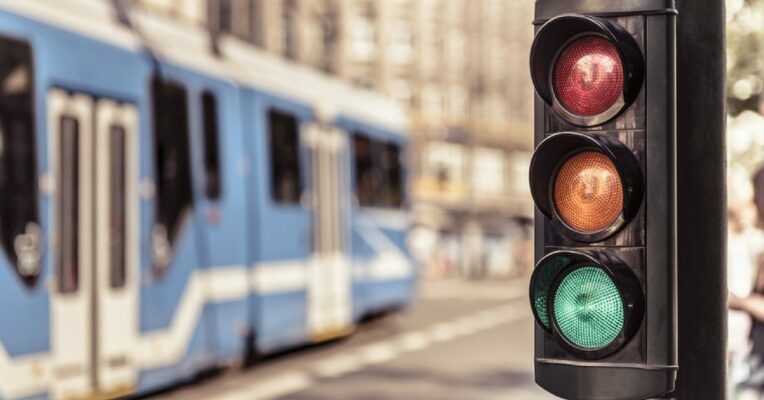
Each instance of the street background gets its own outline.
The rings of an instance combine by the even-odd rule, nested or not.
[[[370,208],[384,217],[390,209],[406,216],[400,234],[406,236],[402,259],[411,255],[418,283],[413,306],[367,320],[345,338],[258,357],[249,365],[225,365],[146,397],[165,400],[198,399],[232,400],[415,399],[432,400],[485,399],[552,400],[533,382],[533,321],[528,299],[528,281],[534,266],[533,241],[534,208],[528,184],[528,170],[533,150],[534,93],[527,64],[534,31],[533,0],[99,0],[101,9],[108,2],[124,31],[140,36],[128,17],[202,33],[211,55],[223,37],[246,50],[254,49],[271,65],[281,65],[316,79],[336,80],[382,95],[402,106],[409,121],[403,145],[385,147],[385,157],[370,154],[383,147],[368,145],[357,167],[368,167],[355,186],[353,208]],[[728,282],[732,301],[754,305],[729,312],[730,400],[764,400],[764,351],[751,346],[752,329],[764,338],[764,317],[758,322],[752,315],[764,314],[764,278],[764,0],[727,0],[728,134]],[[312,193],[302,193],[298,131],[296,119],[275,116],[284,131],[295,135],[279,144],[290,159],[282,166],[283,153],[273,153],[275,175],[283,185],[272,185],[273,194],[282,188],[293,211],[310,208]],[[312,252],[321,238],[308,228],[281,241]],[[327,191],[321,199],[334,201],[318,214],[331,216],[317,225],[339,223],[343,204]],[[151,239],[141,237],[142,248],[170,246],[166,233],[153,231]],[[26,91],[33,77],[7,69],[2,76]],[[218,209],[212,206],[194,222],[217,225],[222,218]],[[325,146],[333,138],[318,121],[314,146]],[[149,178],[141,182],[140,195],[147,199],[155,198],[156,187]],[[237,332],[248,344],[257,342],[251,327],[236,325]],[[56,176],[39,176],[40,188],[52,192]],[[250,160],[242,158],[237,173],[249,174]],[[380,228],[376,232],[384,247],[393,242]],[[204,154],[205,162],[218,163],[214,150]],[[92,318],[99,305],[89,305],[83,312]],[[250,282],[243,285],[241,300],[250,296]],[[215,123],[208,125],[204,115],[204,131],[217,132]],[[331,177],[351,175],[340,166]],[[341,252],[338,247],[319,248],[322,253]],[[87,157],[72,153],[73,166]],[[159,308],[173,306],[157,295]],[[117,367],[131,357],[110,359]],[[140,280],[142,287],[157,283],[148,278]],[[269,129],[286,137],[275,122]],[[161,140],[179,139],[174,130]],[[182,364],[170,364],[168,371],[185,368]],[[247,280],[250,265],[239,268]],[[207,311],[199,294],[199,313]],[[300,319],[308,312],[290,309]],[[322,294],[330,300],[339,290]],[[362,164],[382,160],[375,168]],[[125,204],[108,210],[118,214]],[[181,208],[173,206],[161,211],[175,212]],[[221,174],[217,167],[203,173]],[[186,199],[192,205],[190,183]],[[95,371],[87,379],[98,382]],[[40,375],[37,364],[29,370]],[[187,54],[192,63],[197,55]]]
[[[159,398],[189,398],[201,394],[213,398],[252,399],[271,396],[295,399],[352,398],[389,399],[402,397],[427,399],[466,398],[548,398],[532,385],[532,322],[524,293],[532,267],[532,204],[527,185],[527,170],[532,151],[532,87],[526,65],[532,36],[533,2],[529,0],[215,0],[135,0],[145,10],[212,27],[293,62],[392,97],[409,109],[412,140],[408,162],[414,204],[409,245],[421,268],[421,298],[413,310],[362,326],[353,338],[270,358],[243,374],[226,373],[165,394]],[[755,0],[728,0],[728,186],[730,229],[730,290],[741,297],[751,294],[764,242],[757,215],[751,178],[764,162],[764,120],[762,102],[764,57],[764,2]],[[749,353],[750,316],[732,312],[730,320],[730,352],[733,365]],[[497,320],[481,328],[465,322],[492,314]],[[439,325],[447,338],[437,339]]]
[[[413,308],[361,326],[352,337],[317,347],[305,348],[261,360],[244,372],[235,369],[157,395],[162,399],[202,398],[252,400],[270,398],[299,399],[466,399],[470,398],[535,400],[551,398],[533,384],[533,321],[527,298],[528,278],[533,267],[532,234],[533,207],[526,179],[533,146],[533,90],[526,64],[532,39],[533,1],[503,0],[136,0],[134,6],[153,13],[208,27],[222,35],[230,35],[284,59],[393,98],[410,111],[410,140],[406,163],[413,203],[408,245],[419,266],[421,281],[419,297]]]

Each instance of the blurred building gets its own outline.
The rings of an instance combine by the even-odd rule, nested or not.
[[[533,94],[527,67],[528,53],[533,34],[531,23],[533,4],[532,0],[132,0],[146,10],[170,15],[207,26],[217,34],[234,36],[273,53],[348,81],[389,95],[410,108],[413,133],[411,167],[417,223],[435,231],[447,242],[452,239],[458,243],[461,264],[472,252],[469,243],[480,243],[478,265],[491,264],[493,257],[484,249],[506,247],[518,234],[517,222],[529,223],[533,209],[527,185],[527,172],[533,140]]]

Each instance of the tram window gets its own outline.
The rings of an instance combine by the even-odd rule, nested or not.
[[[80,213],[79,184],[79,121],[74,117],[64,116],[59,119],[59,136],[60,156],[58,161],[59,181],[57,212],[57,272],[58,288],[60,292],[66,293],[76,292],[79,286],[79,217]]]
[[[26,285],[33,286],[40,274],[40,242],[37,182],[36,148],[34,118],[34,78],[32,49],[27,43],[0,37],[0,243],[17,272]]]
[[[109,157],[110,161],[109,200],[109,231],[110,267],[110,284],[112,288],[119,288],[124,286],[126,282],[126,253],[125,249],[126,227],[125,211],[126,207],[125,197],[126,193],[126,163],[125,151],[126,137],[125,127],[115,125],[110,128]]]
[[[403,186],[403,168],[401,164],[401,150],[398,145],[369,138],[361,133],[356,133],[353,137],[355,175],[355,189],[360,207],[398,208],[402,206],[404,197]]]
[[[403,201],[402,169],[401,160],[400,147],[394,144],[389,143],[384,145],[384,150],[382,153],[383,159],[381,164],[385,174],[385,179],[381,195],[383,205],[394,208],[402,207]]]
[[[222,185],[220,170],[219,142],[218,112],[216,99],[213,93],[206,91],[202,94],[203,122],[204,148],[204,165],[206,184],[205,192],[207,197],[211,200],[216,200],[221,197]]]
[[[168,243],[173,244],[178,235],[185,215],[193,204],[190,165],[187,98],[187,93],[184,87],[176,83],[164,81],[158,78],[154,78],[152,83],[153,119],[155,148],[154,159],[156,171],[156,191],[157,195],[156,224],[160,226],[156,231],[164,232]]]
[[[374,187],[378,178],[375,174],[374,164],[372,156],[372,141],[367,137],[359,135],[353,135],[353,142],[355,169],[355,183],[356,193],[360,206],[375,206],[375,200]]]
[[[268,114],[268,121],[270,145],[271,171],[271,190],[273,199],[278,203],[298,203],[302,190],[302,181],[300,171],[300,159],[298,129],[297,119],[292,115],[272,110]]]

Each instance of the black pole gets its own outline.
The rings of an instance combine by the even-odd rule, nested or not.
[[[675,398],[682,400],[720,400],[726,398],[726,337],[727,321],[726,301],[727,295],[726,272],[725,107],[726,98],[725,93],[725,9],[723,0],[677,0],[679,15],[677,19],[677,155],[678,265],[678,352],[679,368]]]

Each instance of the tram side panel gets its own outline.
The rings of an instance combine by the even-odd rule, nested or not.
[[[247,94],[245,134],[248,139],[247,149],[251,166],[248,182],[250,188],[249,192],[248,207],[255,211],[250,219],[250,247],[257,250],[251,252],[250,273],[253,291],[250,297],[250,314],[258,351],[266,353],[295,346],[307,342],[306,314],[307,304],[306,281],[306,265],[311,253],[311,216],[303,201],[304,185],[306,181],[305,154],[301,145],[301,125],[312,118],[310,108],[297,102],[250,90]]]
[[[237,87],[224,81],[162,61],[154,63],[139,49],[127,49],[0,11],[0,46],[13,46],[2,37],[25,40],[32,53],[28,85],[33,88],[34,135],[3,137],[3,145],[36,148],[33,158],[21,150],[0,157],[1,169],[31,172],[32,176],[0,181],[0,202],[13,198],[18,207],[0,207],[0,213],[33,205],[17,227],[0,226],[0,299],[13,306],[0,315],[0,387],[0,399],[43,394],[55,398],[73,395],[145,393],[180,382],[214,365],[236,359],[254,338],[259,351],[271,352],[343,333],[324,330],[314,321],[345,321],[322,303],[325,299],[342,312],[344,300],[326,290],[338,283],[333,277],[354,276],[353,305],[355,316],[409,302],[412,275],[390,266],[405,264],[405,226],[388,224],[402,214],[400,201],[389,212],[366,206],[338,211],[327,206],[347,196],[353,179],[340,173],[347,167],[353,127],[307,129],[316,126],[311,106],[290,99],[290,94],[273,95]],[[136,294],[132,307],[120,312],[100,300],[125,292],[108,279],[113,263],[100,255],[110,250],[107,200],[112,181],[98,168],[112,165],[119,146],[95,147],[132,134],[135,139],[134,169],[127,171],[127,204],[136,204],[136,250],[126,249],[126,281]],[[64,239],[73,237],[61,228],[86,229],[96,249],[88,267],[62,259]],[[29,111],[7,110],[8,105],[24,103],[0,92],[0,122],[4,136],[24,127],[12,117]],[[324,228],[336,233],[336,216],[353,238],[341,253],[318,243]],[[94,277],[75,304],[82,315],[56,313],[71,305],[73,277]],[[117,336],[101,334],[106,316],[116,313],[135,323]],[[94,203],[80,205],[76,217],[61,206],[67,192],[76,203],[93,198]],[[120,354],[110,357],[112,338],[124,338]],[[101,123],[105,115],[118,115],[123,124]],[[354,270],[349,276],[344,266],[352,248]],[[81,257],[91,253],[82,241],[74,244]],[[74,334],[64,327],[97,333],[93,337]],[[210,125],[216,128],[217,141],[208,140]],[[4,190],[27,195],[22,199],[4,195]],[[9,189],[9,181],[26,187]],[[31,261],[40,256],[37,270]]]
[[[0,44],[3,54],[15,54],[15,59],[7,57],[0,60],[0,79],[5,82],[13,70],[20,68],[30,80],[21,85],[22,93],[14,95],[4,90],[0,93],[0,129],[4,150],[0,159],[0,203],[0,214],[3,218],[0,241],[0,300],[6,305],[0,315],[0,370],[8,372],[0,380],[0,398],[38,394],[46,391],[45,376],[35,374],[30,363],[23,361],[36,359],[47,363],[45,374],[49,374],[50,330],[50,300],[46,280],[50,273],[49,254],[43,235],[49,224],[46,212],[50,200],[39,189],[37,178],[48,167],[44,157],[46,116],[33,110],[44,110],[45,98],[39,64],[36,60],[40,53],[38,35],[17,18],[5,13],[0,13]],[[29,248],[30,261],[25,266],[18,264],[18,255],[13,244],[15,237],[24,232],[28,225],[39,232],[33,242],[38,244]],[[7,147],[11,142],[9,125],[14,119],[17,125],[17,144],[27,151],[10,159]],[[27,209],[15,223],[9,214],[14,203],[27,204]],[[18,171],[14,178],[9,169],[12,163],[24,169]],[[30,332],[24,336],[19,332]],[[18,194],[10,195],[16,189]]]
[[[0,10],[0,46],[4,55],[0,72],[4,88],[0,98],[0,119],[3,148],[0,170],[0,217],[3,221],[3,253],[0,259],[1,299],[12,306],[0,313],[0,398],[15,398],[39,395],[53,397],[91,393],[98,384],[107,392],[125,391],[134,381],[134,359],[127,359],[118,366],[103,366],[103,362],[131,351],[108,340],[92,340],[91,333],[98,335],[109,327],[100,309],[92,307],[99,300],[126,307],[129,312],[121,321],[129,328],[137,320],[136,295],[138,268],[138,212],[137,183],[141,170],[137,148],[143,140],[137,124],[141,114],[140,93],[135,90],[145,69],[141,60],[128,52]],[[108,254],[109,243],[116,240],[115,232],[106,232],[104,222],[113,216],[122,228],[123,257],[115,257],[114,265],[103,265],[97,261]],[[108,177],[107,173],[118,173],[124,179],[122,188],[107,189],[97,184]],[[118,138],[123,142],[122,151],[101,151]],[[128,346],[133,346],[135,330],[126,329],[122,338]],[[109,209],[107,204],[122,204],[121,210]],[[94,237],[101,231],[109,234]]]
[[[361,318],[407,307],[413,302],[417,274],[406,241],[410,226],[410,209],[406,169],[407,139],[404,132],[393,132],[347,118],[340,118],[337,124],[349,133],[351,144],[351,185],[353,193],[353,205],[350,218],[354,277],[354,316]]]
[[[239,89],[231,83],[212,76],[193,74],[188,81],[190,97],[191,121],[191,143],[194,203],[193,211],[197,229],[195,233],[198,241],[197,262],[204,292],[204,306],[198,322],[207,333],[209,349],[218,364],[228,364],[239,361],[245,350],[248,328],[248,314],[247,298],[250,288],[247,268],[245,211],[244,204],[245,170],[242,164],[245,156],[239,116],[240,112]]]
[[[148,158],[150,176],[147,185],[153,189],[149,207],[152,212],[144,247],[149,261],[143,265],[142,275],[139,336],[147,349],[142,367],[139,391],[148,390],[189,378],[197,371],[212,364],[208,332],[203,325],[209,293],[200,259],[200,250],[203,244],[198,233],[201,228],[195,211],[199,205],[194,195],[193,152],[194,146],[193,135],[196,125],[193,119],[194,88],[191,84],[194,80],[193,73],[163,62],[151,75],[147,84],[147,99],[150,112],[146,127],[151,137],[151,149]]]

